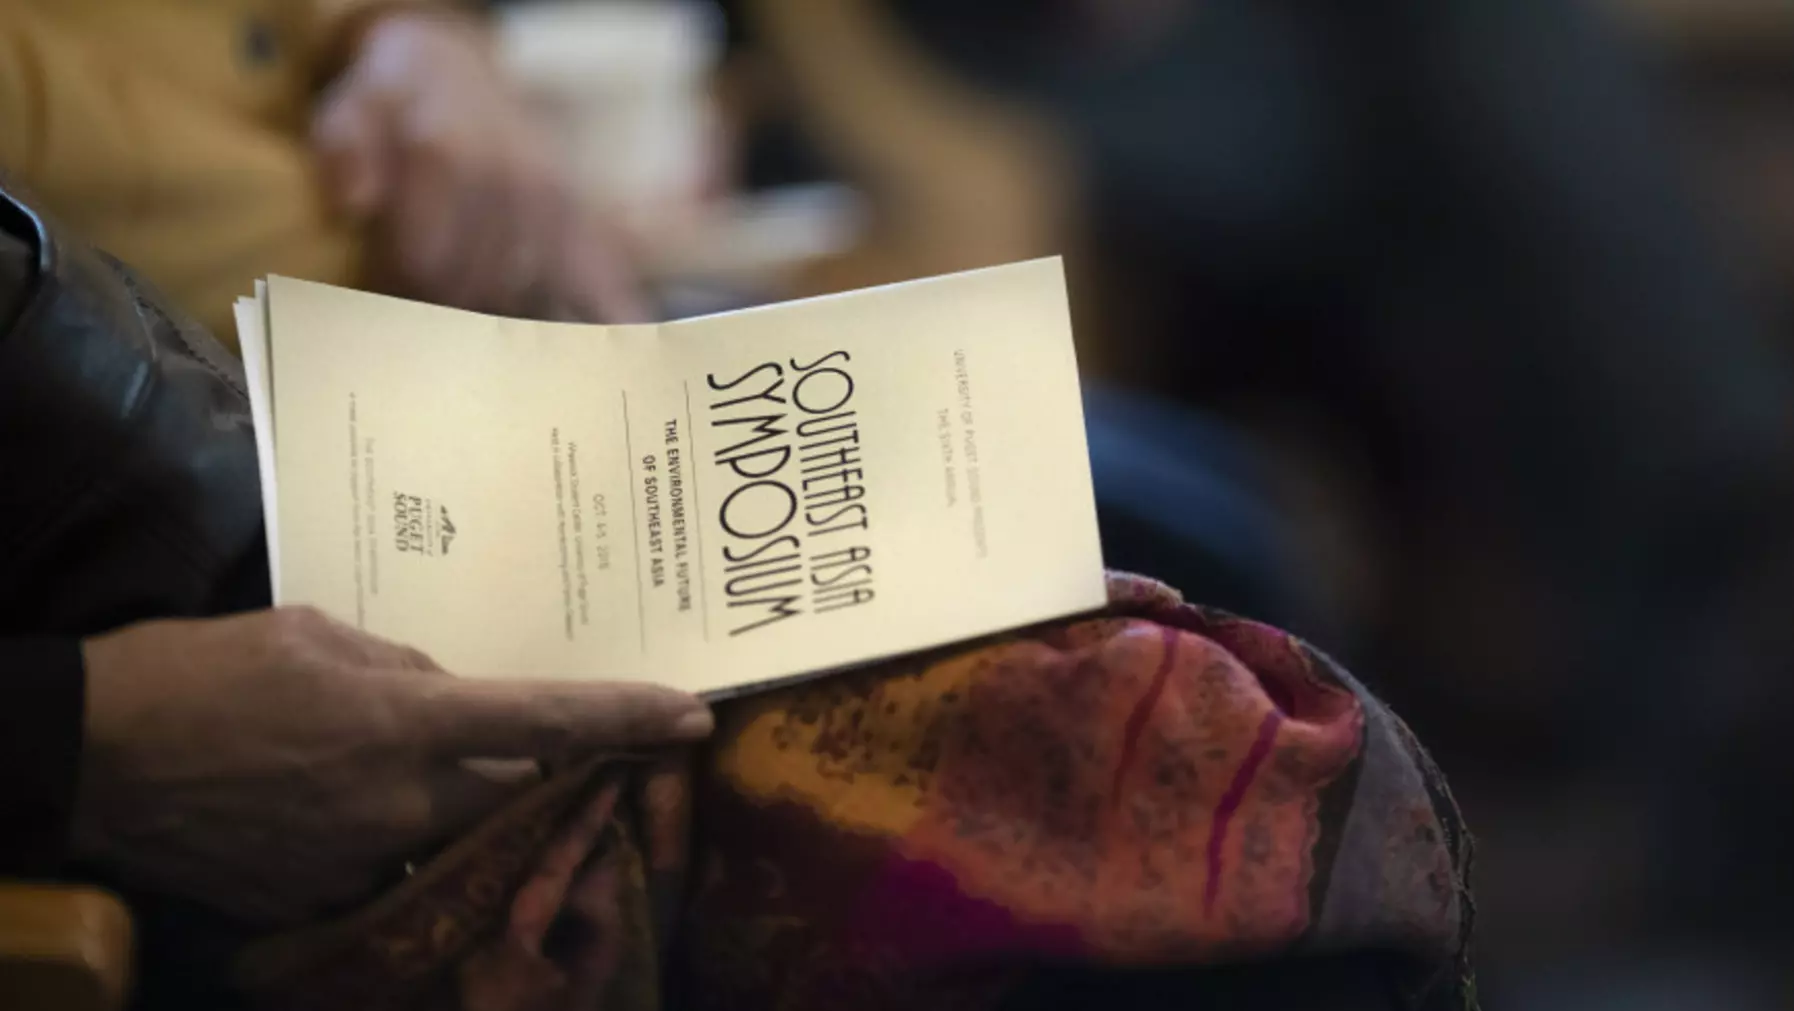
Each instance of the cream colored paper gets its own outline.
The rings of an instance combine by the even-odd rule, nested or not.
[[[1105,590],[1061,263],[1050,259],[657,326],[580,326],[504,320],[277,277],[238,313],[274,465],[266,481],[279,602],[314,604],[371,632],[421,647],[457,674],[651,680],[698,692],[720,692],[925,648],[1101,607]]]
[[[280,566],[277,480],[274,457],[274,437],[271,382],[269,378],[265,320],[265,281],[258,281],[256,298],[239,298],[233,308],[247,380],[251,390],[251,416],[255,435],[270,572],[277,602],[281,583]]]

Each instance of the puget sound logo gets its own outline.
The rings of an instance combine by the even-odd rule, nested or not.
[[[395,548],[399,553],[427,557],[442,557],[448,555],[457,534],[457,529],[446,506],[421,496],[395,492],[392,498]]]

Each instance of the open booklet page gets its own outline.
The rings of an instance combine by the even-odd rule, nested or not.
[[[256,298],[240,298],[234,306],[234,314],[247,380],[251,390],[251,413],[258,455],[258,468],[271,576],[277,600],[280,584],[277,476],[275,470],[271,380],[268,374],[265,305],[266,281],[256,281]]]
[[[1100,552],[1062,268],[1050,259],[663,325],[601,327],[517,322],[276,277],[238,307],[262,442],[277,601],[314,604],[371,632],[420,647],[459,675],[638,679],[712,693],[866,661],[1093,609],[1104,603]]]

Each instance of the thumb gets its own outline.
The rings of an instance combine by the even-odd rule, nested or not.
[[[392,184],[390,162],[380,126],[378,103],[356,91],[347,91],[329,99],[313,120],[312,141],[330,195],[344,211],[358,218],[370,217],[384,201]]]
[[[446,758],[558,758],[568,754],[598,752],[698,740],[708,736],[715,724],[708,708],[697,697],[665,687],[642,683],[494,680],[461,679],[407,671],[394,674],[406,678],[411,699],[408,724],[417,736],[413,743],[427,753]]]

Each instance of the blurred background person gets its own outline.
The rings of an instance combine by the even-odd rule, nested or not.
[[[453,4],[352,0],[196,3],[166,0],[3,0],[0,20],[0,169],[86,238],[137,267],[227,342],[233,342],[229,305],[261,275],[275,273],[382,290],[455,306],[525,315],[621,319],[645,316],[617,243],[575,197],[562,156],[502,74],[485,25]]]

